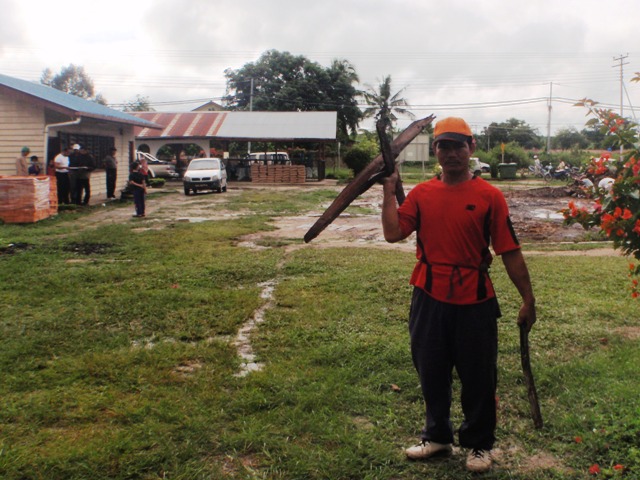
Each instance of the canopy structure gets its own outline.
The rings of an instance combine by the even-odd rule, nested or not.
[[[198,144],[207,152],[209,148],[208,141],[214,139],[223,141],[300,142],[330,142],[336,140],[337,112],[132,112],[138,118],[163,126],[162,130],[147,128],[136,128],[135,133],[137,143],[144,143],[156,150],[168,143],[185,142]]]

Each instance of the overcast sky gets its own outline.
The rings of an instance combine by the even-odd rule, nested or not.
[[[0,0],[0,73],[37,82],[47,66],[55,73],[68,64],[82,65],[108,103],[114,105],[134,100],[137,94],[150,99],[156,110],[187,111],[225,94],[225,68],[236,69],[257,60],[264,51],[271,49],[302,55],[327,67],[333,59],[346,59],[354,65],[363,86],[376,85],[383,76],[391,75],[394,91],[403,88],[415,116],[463,116],[478,133],[492,121],[501,122],[513,117],[525,121],[546,136],[549,97],[552,92],[551,130],[570,127],[583,129],[586,110],[571,105],[575,100],[587,97],[620,110],[620,63],[624,63],[624,115],[640,115],[640,83],[629,82],[640,69],[640,43],[639,36],[640,0],[437,0],[217,0],[58,0],[50,3],[39,0]],[[402,120],[399,126],[405,127],[410,120]]]

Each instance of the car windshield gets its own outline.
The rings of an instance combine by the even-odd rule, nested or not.
[[[190,163],[189,168],[191,170],[197,170],[220,169],[220,163],[218,159],[205,159],[201,160],[194,160]]]

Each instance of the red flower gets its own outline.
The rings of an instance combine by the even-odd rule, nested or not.
[[[616,220],[615,217],[607,213],[605,213],[602,217],[600,226],[602,230],[604,230],[607,235],[610,236],[611,232],[615,225]]]
[[[576,443],[582,443],[582,437],[578,436],[577,435],[574,439]]]
[[[620,464],[617,464],[612,468],[617,471],[621,471],[625,469],[625,467],[624,466]]]
[[[631,211],[629,209],[625,208],[623,212],[622,217],[625,220],[627,220],[633,217],[633,215]]]
[[[602,473],[598,464],[593,464],[588,470],[591,475],[596,475],[600,473]]]

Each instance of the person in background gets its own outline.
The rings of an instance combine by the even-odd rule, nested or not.
[[[89,152],[86,147],[81,147],[78,160],[77,187],[77,194],[76,203],[81,204],[85,206],[89,204],[91,194],[90,183],[91,172],[95,169],[95,161],[93,157]]]
[[[417,460],[451,453],[455,434],[450,416],[452,389],[452,374],[455,367],[461,384],[461,402],[463,421],[457,432],[461,447],[469,449],[465,465],[471,472],[487,472],[492,466],[491,451],[495,442],[498,335],[497,321],[500,311],[489,273],[492,257],[490,246],[501,257],[510,280],[516,287],[522,299],[517,322],[529,331],[536,320],[535,300],[527,267],[509,217],[508,206],[501,191],[469,171],[470,158],[475,149],[475,141],[469,125],[462,118],[448,117],[435,124],[433,148],[442,170],[441,177],[420,183],[411,190],[400,208],[396,204],[397,170],[385,180],[383,186],[382,224],[385,241],[392,243],[403,240],[415,231],[417,236],[416,263],[409,283],[414,286],[409,316],[409,328],[412,359],[420,381],[426,412],[420,443],[405,450],[407,458]]]
[[[141,171],[141,166],[139,162],[134,162],[131,167],[131,172],[129,176],[129,185],[133,193],[135,208],[135,213],[132,217],[145,217],[145,197],[147,189],[144,177]]]
[[[42,172],[42,167],[39,161],[38,156],[34,155],[30,157],[30,164],[28,168],[28,175],[35,176],[40,175]]]
[[[46,175],[53,177],[55,177],[55,165],[53,159],[48,162],[47,161],[46,170]]]
[[[69,147],[64,147],[60,153],[54,158],[53,163],[55,167],[55,173],[57,186],[58,204],[70,204],[69,173]]]
[[[150,182],[149,179],[149,170],[148,163],[146,157],[142,156],[141,156],[138,162],[139,164],[139,172],[143,175],[144,183],[148,186]]]
[[[534,155],[534,165],[535,173],[542,173],[542,169],[543,169],[541,162],[538,156],[536,155]]]
[[[176,170],[179,174],[179,178],[182,179],[188,167],[188,162],[189,164],[186,154],[185,150],[181,150],[178,155],[176,161]]]
[[[75,143],[69,153],[68,173],[70,197],[71,203],[78,205],[80,205],[78,183],[78,179],[80,152],[81,146]]]
[[[107,199],[115,199],[115,192],[117,173],[117,163],[116,154],[117,150],[114,146],[109,150],[109,154],[104,158],[104,164],[106,172],[106,179]]]
[[[29,162],[28,156],[30,152],[29,147],[24,146],[21,150],[21,156],[16,159],[16,176],[28,176]]]

